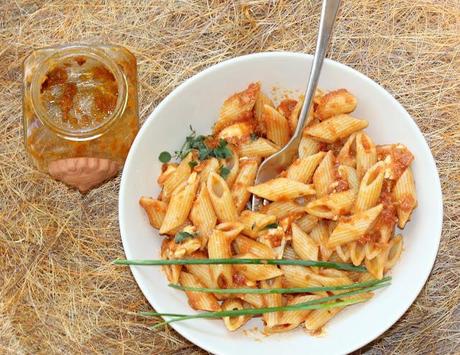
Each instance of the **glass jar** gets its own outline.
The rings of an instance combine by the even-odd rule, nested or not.
[[[85,191],[116,175],[123,164],[139,128],[137,96],[137,76],[136,59],[133,54],[123,47],[112,45],[66,45],[35,50],[24,62],[23,113],[25,146],[29,156],[37,168],[70,185]]]

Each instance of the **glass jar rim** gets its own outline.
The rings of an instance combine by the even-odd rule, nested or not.
[[[31,91],[32,106],[39,120],[55,133],[63,138],[79,141],[93,139],[99,137],[106,132],[115,121],[119,117],[123,114],[127,104],[127,79],[123,72],[112,58],[111,58],[102,50],[90,45],[74,45],[70,46],[60,47],[58,51],[45,58],[39,65],[33,75],[30,89]],[[112,72],[117,83],[118,95],[115,108],[99,125],[86,129],[81,129],[75,130],[58,124],[50,119],[40,99],[40,90],[43,77],[49,72],[51,67],[69,58],[78,56],[82,56],[91,58],[99,62]]]

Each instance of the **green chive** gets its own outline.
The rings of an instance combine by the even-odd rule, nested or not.
[[[362,266],[355,266],[351,264],[321,261],[301,260],[275,259],[250,259],[244,258],[238,259],[228,258],[218,259],[174,259],[170,260],[154,259],[133,260],[117,259],[113,261],[113,264],[118,265],[142,265],[146,266],[151,265],[181,265],[204,264],[212,265],[221,264],[259,264],[282,265],[315,266],[318,267],[330,268],[349,271],[366,272],[366,268]]]
[[[336,286],[315,287],[295,288],[275,288],[271,289],[247,288],[231,288],[227,289],[194,287],[183,286],[176,284],[169,284],[170,287],[180,290],[186,291],[210,293],[221,294],[265,294],[306,293],[330,291],[354,289],[359,288],[372,286],[390,281],[392,277],[386,277],[380,280],[372,280],[368,281]]]
[[[185,320],[203,318],[216,318],[229,316],[230,317],[244,315],[258,315],[268,313],[283,311],[292,311],[314,309],[326,309],[345,306],[366,301],[362,299],[348,300],[331,303],[326,302],[352,296],[368,292],[387,286],[388,284],[381,284],[366,288],[330,296],[294,305],[274,307],[269,307],[254,309],[253,308],[238,310],[221,311],[211,312],[204,312],[193,315],[186,315],[180,316],[176,314],[169,316],[174,316],[175,318],[155,325],[151,328],[156,328],[174,322]],[[141,315],[146,316],[167,316],[167,313],[151,312],[141,312]]]

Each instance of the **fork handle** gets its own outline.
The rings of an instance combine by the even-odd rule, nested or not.
[[[298,139],[302,133],[305,124],[308,124],[307,119],[319,78],[322,66],[330,39],[337,12],[340,4],[340,0],[323,0],[316,48],[310,73],[307,88],[305,92],[305,98],[299,118],[296,129],[290,143]]]

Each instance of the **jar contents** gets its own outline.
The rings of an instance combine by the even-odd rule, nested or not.
[[[135,57],[125,48],[117,46],[82,46],[53,47],[36,50],[24,62],[24,120],[25,142],[28,153],[37,168],[70,185],[86,191],[115,175],[123,164],[133,140],[138,130],[137,93],[137,77]]]

